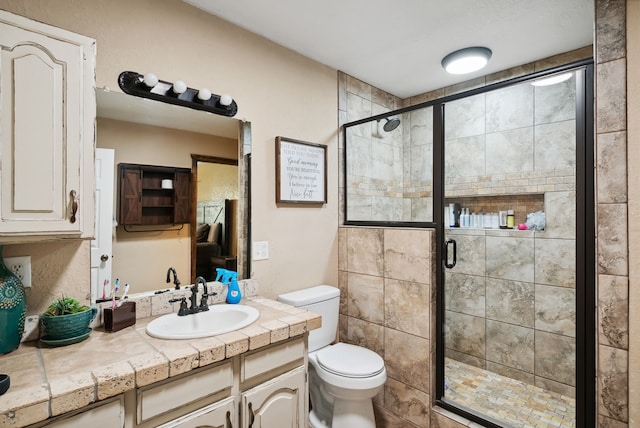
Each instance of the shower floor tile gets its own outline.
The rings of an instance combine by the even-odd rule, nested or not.
[[[446,377],[449,384],[446,390],[446,397],[463,406],[512,426],[525,428],[532,427],[575,427],[575,399],[559,394],[516,380],[450,359],[446,359]]]

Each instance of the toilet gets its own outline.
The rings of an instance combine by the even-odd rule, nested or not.
[[[373,410],[372,399],[382,388],[386,380],[386,371],[383,360],[377,353],[362,347],[344,343],[335,343],[338,324],[340,293],[338,288],[326,284],[278,295],[278,300],[295,307],[306,309],[322,316],[322,327],[309,333],[309,387],[311,407],[309,417],[312,428],[376,428]]]

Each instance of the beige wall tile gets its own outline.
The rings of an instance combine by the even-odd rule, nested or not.
[[[391,328],[424,338],[430,338],[430,309],[429,311],[431,293],[430,286],[413,282],[401,281],[390,279],[384,279],[384,326]]]
[[[383,230],[372,228],[347,228],[347,261],[348,271],[358,273],[378,276],[382,276],[384,267],[383,252]]]
[[[599,340],[600,344],[628,350],[629,342],[629,326],[628,319],[629,315],[628,298],[628,278],[624,277],[604,275],[599,275],[598,280],[598,312]]]
[[[598,273],[611,275],[626,276],[628,273],[628,243],[627,228],[623,226],[627,223],[627,204],[598,204],[598,220],[597,231]]]
[[[354,273],[348,273],[348,305],[347,312],[349,316],[378,324],[383,324],[384,320],[384,281],[382,277],[358,274]]]
[[[596,0],[596,26],[597,42],[596,59],[597,63],[601,63],[617,59],[624,57],[626,53],[625,14],[625,0]]]
[[[626,422],[628,418],[628,355],[627,351],[600,345],[599,348],[599,376],[598,380],[599,398],[599,410],[601,415],[621,421]]]
[[[401,418],[422,427],[428,427],[430,419],[430,404],[429,395],[392,379],[389,379],[385,385],[385,407]]]
[[[391,378],[424,392],[429,394],[429,340],[421,338],[396,330],[387,328],[385,331],[385,341],[384,343],[385,349],[394,350],[386,354],[385,363],[387,370],[387,375]]]
[[[430,279],[430,233],[424,230],[384,229],[384,276],[388,278],[425,283]]]
[[[619,59],[608,63],[599,64],[596,70],[597,101],[596,106],[596,129],[597,133],[621,131],[626,129],[626,87],[619,82],[624,82],[626,77],[626,59]]]
[[[599,203],[622,203],[627,202],[627,156],[626,149],[627,135],[625,131],[616,132],[601,134],[597,135],[597,166],[599,173],[599,178],[597,181],[597,198]]]

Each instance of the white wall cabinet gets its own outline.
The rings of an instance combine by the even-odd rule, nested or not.
[[[96,107],[95,98],[95,43],[93,39],[40,23],[0,10],[0,235],[5,242],[27,242],[37,237],[48,239],[59,237],[70,238],[92,238],[94,234],[95,193],[94,184],[95,128]]]

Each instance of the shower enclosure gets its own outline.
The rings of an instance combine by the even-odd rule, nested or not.
[[[592,68],[589,61],[459,94],[345,125],[345,224],[436,228],[438,238],[436,274],[437,283],[436,352],[436,391],[431,391],[439,405],[488,426],[532,427],[544,422],[565,426],[592,426],[595,391],[594,331],[593,184],[590,172],[593,166],[592,114]]]

